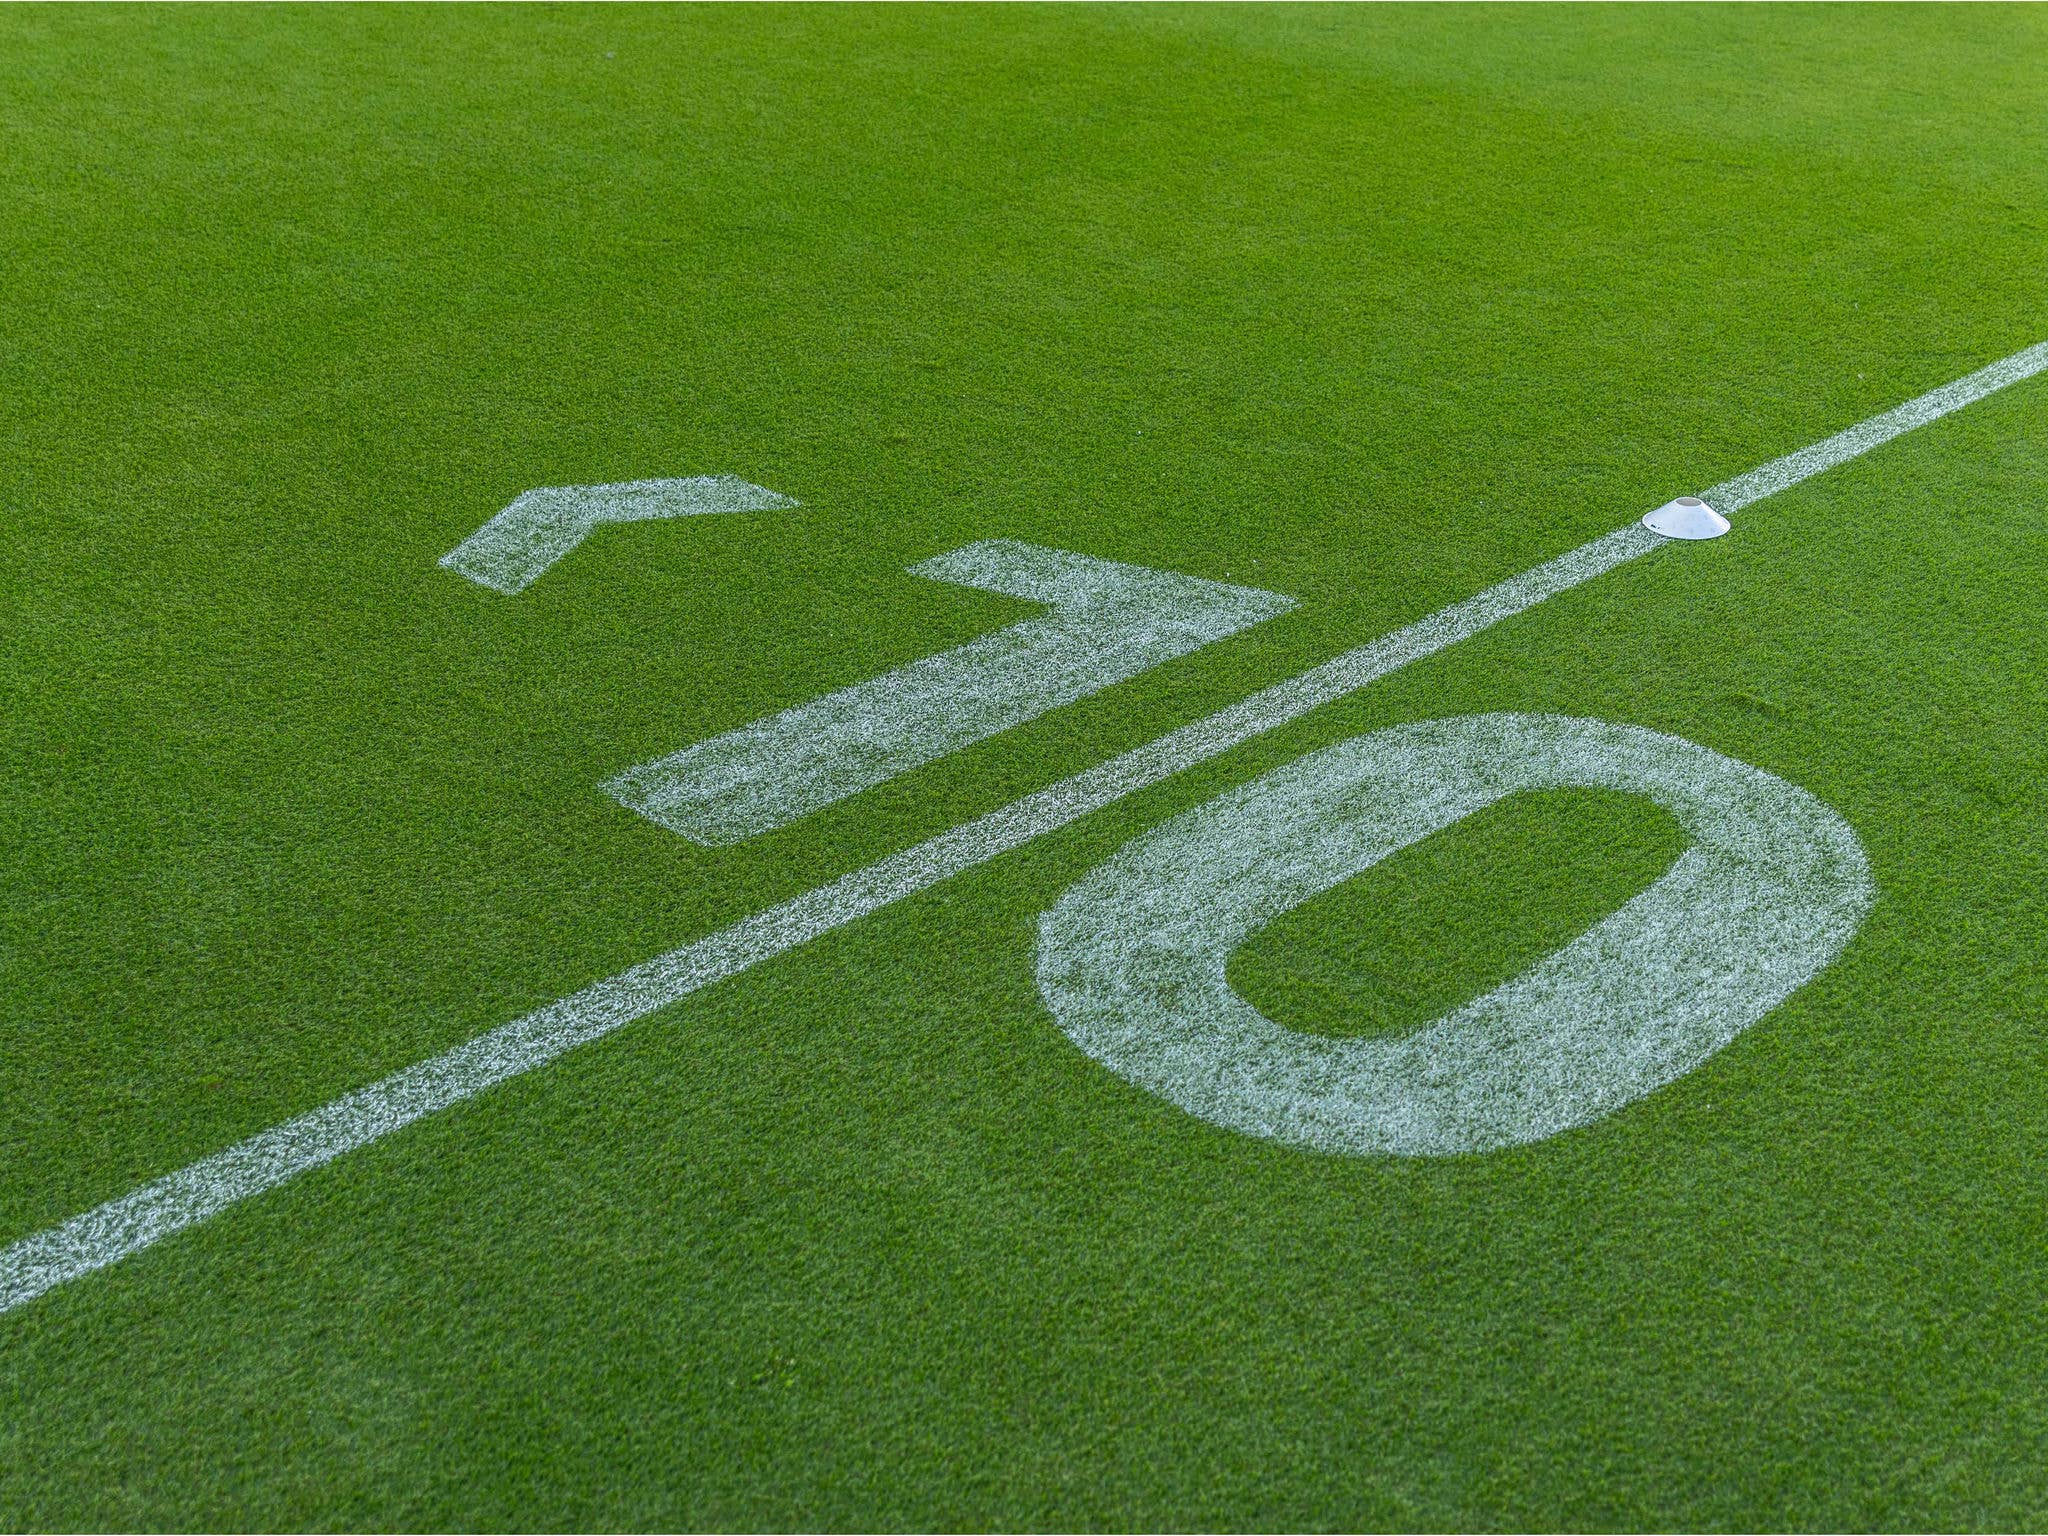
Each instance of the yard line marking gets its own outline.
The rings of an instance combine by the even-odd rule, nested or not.
[[[703,845],[727,845],[779,827],[886,780],[1290,610],[1295,600],[1275,593],[998,538],[971,544],[910,567],[910,574],[1045,604],[1051,610],[627,770],[603,785],[615,799],[661,825]]]
[[[1862,454],[1902,434],[2048,369],[2048,341],[2035,345],[1823,440],[1700,493],[1709,506],[1726,515]]]
[[[1669,542],[1634,522],[1496,586],[1159,738],[928,840],[621,973],[27,1238],[0,1252],[0,1313],[14,1309],[66,1281],[99,1269],[248,1198],[626,1025],[695,991],[960,873],[1267,731]],[[1747,505],[2048,367],[2046,342],[1716,488],[1735,507]]]
[[[437,562],[477,583],[511,596],[521,591],[581,543],[591,531],[602,524],[732,512],[788,509],[800,505],[796,500],[729,475],[530,489],[504,508]]]

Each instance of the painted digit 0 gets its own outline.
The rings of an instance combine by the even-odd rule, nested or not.
[[[1496,714],[1403,725],[1324,748],[1179,816],[1132,842],[1074,886],[1041,919],[1037,981],[1060,1025],[1085,1052],[1127,1079],[1218,1125],[1306,1148],[1348,1154],[1449,1155],[1536,1141],[1605,1116],[1696,1067],[1827,966],[1857,930],[1876,892],[1853,830],[1817,798],[1777,777],[1681,739],[1635,727],[1553,716]],[[1229,954],[1271,920],[1398,851],[1514,793],[1573,785],[1642,794],[1672,812],[1693,843],[1647,891],[1519,976],[1406,1036],[1387,1040],[1324,1038],[1281,1028],[1235,994],[1224,977]]]

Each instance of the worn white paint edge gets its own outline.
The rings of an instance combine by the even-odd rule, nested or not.
[[[721,475],[532,489],[523,493],[442,558],[438,564],[508,596],[522,590],[582,542],[592,529],[603,524],[721,513],[795,508],[797,500],[729,475]]]
[[[988,860],[1312,710],[1669,542],[1634,522],[1516,577],[1156,740],[705,938],[631,968],[452,1050],[268,1130],[0,1251],[0,1312],[13,1309],[61,1283],[106,1266],[247,1198],[623,1026],[706,986]],[[1812,467],[1797,453],[1712,491],[1732,508],[1748,504],[2041,370],[2048,353],[2046,342],[1872,420],[1887,423],[1939,401],[1940,408],[1865,440],[1854,427],[1803,453],[1853,441],[1849,449]],[[1751,494],[1730,489],[1795,462],[1799,471]]]
[[[1291,610],[1296,602],[1281,594],[1004,539],[980,541],[910,567],[912,574],[1048,605],[1051,610],[624,771],[602,786],[626,807],[702,845],[725,845],[773,830],[884,781]]]
[[[1036,976],[1053,1017],[1083,1051],[1117,1074],[1205,1121],[1315,1151],[1355,1155],[1453,1156],[1537,1141],[1605,1116],[1698,1066],[1828,965],[1854,933],[1876,892],[1856,834],[1823,802],[1784,780],[1680,738],[1633,726],[1555,716],[1496,714],[1424,721],[1367,734],[1308,754],[1139,835],[1067,890],[1041,920]],[[1595,926],[1502,985],[1408,1034],[1390,1039],[1333,1039],[1281,1027],[1237,994],[1225,974],[1231,953],[1279,916],[1442,829],[1516,793],[1564,787],[1601,787],[1644,796],[1668,809],[1693,840],[1659,880]]]

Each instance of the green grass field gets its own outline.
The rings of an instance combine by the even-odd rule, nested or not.
[[[1984,8],[13,9],[0,16],[0,638],[1,1246],[35,1234],[541,1007],[1155,739],[1700,491],[2048,339],[2048,10]],[[0,1527],[1326,1527],[2043,1528],[2048,1499],[2048,375],[2009,387],[1744,510],[1722,540],[1669,544],[1291,721],[0,1313]],[[1832,963],[1691,1071],[1556,1135],[1458,1156],[1341,1155],[1213,1124],[1078,1049],[1039,981],[1040,916],[1126,844],[1315,750],[1386,728],[1492,712],[1552,713],[1664,732],[1797,785],[1861,840],[1876,899]],[[601,787],[622,770],[988,635],[1043,610],[905,568],[995,538],[1284,594],[1295,607],[751,838],[706,847],[632,812]],[[1572,786],[1510,796],[1291,908],[1229,956],[1238,995],[1299,1035],[1397,1044],[1571,942],[1658,881],[1690,834],[1640,794]],[[601,528],[515,597],[436,563],[527,488],[735,474],[801,506]]]

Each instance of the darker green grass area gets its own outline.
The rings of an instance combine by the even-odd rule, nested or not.
[[[0,1243],[27,1235],[603,978],[1158,736],[1698,490],[2047,337],[2048,11],[1997,7],[276,8],[8,8],[0,26]],[[0,1318],[0,1526],[11,1528],[2042,1528],[2048,1514],[2048,380],[2035,379],[1746,511],[1723,541],[1665,549],[1001,859],[869,917]],[[1309,750],[1391,724],[1486,711],[1559,712],[1663,730],[1783,777],[1827,802],[1863,840],[1880,894],[1836,964],[1701,1067],[1590,1126],[1485,1156],[1371,1160],[1309,1154],[1200,1122],[1076,1050],[1038,997],[1038,917],[1126,841]],[[1014,622],[1026,606],[906,575],[931,555],[998,536],[1269,588],[1299,600],[1289,614],[744,845],[699,849],[620,808],[598,786],[621,769]],[[1238,953],[1232,976],[1273,1017],[1302,1030],[1406,1029],[1521,970],[1654,880],[1677,846],[1663,815],[1604,794],[1522,796],[1278,920]],[[437,558],[527,487],[717,472],[797,496],[800,511],[610,527],[514,600],[440,570]]]
[[[1241,997],[1287,1028],[1328,1036],[1394,1036],[1409,1032],[1518,975],[1544,956],[1570,942],[1658,879],[1687,844],[1671,815],[1648,801],[1611,791],[1572,788],[1517,795],[1425,839],[1276,919],[1234,951],[1225,974]]]

